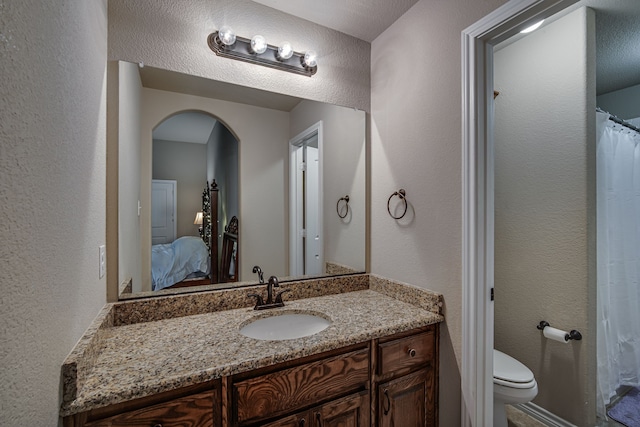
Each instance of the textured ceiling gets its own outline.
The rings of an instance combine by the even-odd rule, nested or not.
[[[347,34],[365,41],[371,42],[416,3],[417,0],[300,0],[293,1],[289,0],[253,0],[253,1]]]
[[[165,120],[153,130],[153,140],[159,140],[206,144],[217,121],[212,117],[206,114],[194,112],[187,112],[175,115]]]
[[[602,94],[640,84],[640,0],[585,0],[582,2],[596,11],[596,22],[597,94]]]
[[[596,12],[597,56],[597,93],[601,94],[635,85],[640,84],[640,0],[583,0],[549,19],[548,23],[565,14],[582,6],[592,7]],[[371,42],[411,7],[417,0],[295,0],[253,0],[253,1],[353,36],[366,41]]]

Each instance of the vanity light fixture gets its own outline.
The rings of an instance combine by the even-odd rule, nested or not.
[[[277,59],[281,61],[287,60],[291,58],[294,52],[292,46],[289,42],[285,41],[286,42],[281,43],[279,47],[278,48],[277,55]]]
[[[304,55],[302,59],[302,62],[303,66],[311,68],[313,67],[317,67],[317,53],[314,51],[307,51]]]
[[[295,52],[290,42],[283,42],[278,46],[269,45],[263,36],[257,35],[250,39],[237,36],[230,27],[223,26],[219,31],[215,31],[208,36],[208,45],[216,55],[239,60],[308,76],[314,75],[317,71],[317,54],[314,50],[303,53]]]
[[[262,54],[266,51],[268,46],[266,40],[263,36],[259,35],[257,35],[252,38],[250,43],[251,49],[252,52],[256,54]]]
[[[219,41],[220,43],[225,46],[230,47],[234,45],[236,41],[236,34],[230,27],[224,26],[218,31]]]

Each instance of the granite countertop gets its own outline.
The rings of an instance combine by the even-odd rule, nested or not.
[[[252,307],[239,308],[125,325],[101,328],[93,359],[84,369],[82,385],[77,387],[72,399],[63,400],[61,415],[65,416],[170,390],[346,346],[443,321],[443,317],[440,313],[441,295],[412,288],[407,295],[398,284],[394,287],[381,278],[375,286],[351,292],[287,301],[285,307],[255,312]],[[239,333],[240,327],[256,318],[290,312],[305,313],[316,313],[333,321],[328,328],[312,336],[282,341],[265,341],[246,337]],[[423,304],[416,304],[415,292],[422,294]],[[430,306],[425,309],[425,299]]]

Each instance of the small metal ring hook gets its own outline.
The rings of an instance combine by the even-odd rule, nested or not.
[[[407,211],[408,206],[407,204],[406,195],[406,191],[403,189],[399,189],[399,190],[393,193],[389,198],[387,204],[387,209],[390,216],[395,219],[400,219],[404,217]],[[403,213],[399,216],[394,216],[391,212],[390,208],[390,204],[391,200],[394,196],[397,196],[403,201],[404,205],[404,209]]]
[[[343,219],[348,215],[349,211],[349,195],[344,196],[346,197],[341,197],[338,201],[336,205],[336,209],[338,216],[342,219]],[[340,213],[339,204],[341,201],[345,201],[345,204],[346,210],[342,216]]]

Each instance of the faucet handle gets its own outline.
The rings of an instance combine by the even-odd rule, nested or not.
[[[282,295],[288,292],[291,292],[291,289],[284,289],[283,291],[279,292],[276,296],[276,301],[274,301],[278,304],[280,303],[284,304],[282,300]]]
[[[246,296],[250,298],[252,297],[256,298],[256,305],[254,306],[254,310],[258,310],[258,307],[264,305],[263,298],[261,295],[257,294],[249,294]]]
[[[279,287],[279,284],[278,279],[276,276],[272,276],[268,279],[268,283],[272,285],[274,287]]]

